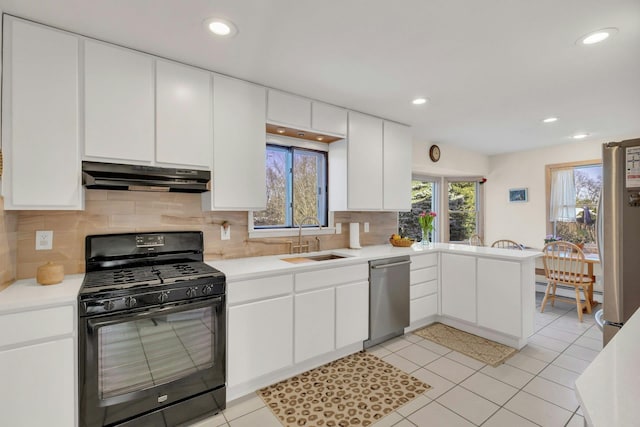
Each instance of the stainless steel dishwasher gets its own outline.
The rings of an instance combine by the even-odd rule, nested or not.
[[[410,297],[410,256],[403,256],[369,262],[369,282],[370,288],[369,299],[370,303],[369,310],[369,339],[364,342],[364,348],[370,347],[404,333],[404,328],[409,326],[410,320],[409,305]]]

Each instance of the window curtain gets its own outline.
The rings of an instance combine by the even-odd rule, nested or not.
[[[550,207],[550,221],[576,222],[576,192],[574,174],[574,169],[559,169],[551,171],[551,184]]]

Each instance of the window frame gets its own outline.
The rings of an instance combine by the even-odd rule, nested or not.
[[[453,182],[476,182],[476,232],[484,242],[484,218],[485,216],[484,211],[485,207],[484,188],[482,184],[485,180],[480,176],[456,176],[454,177],[442,177],[441,206],[445,207],[443,213],[446,208],[446,215],[442,214],[442,234],[443,242],[454,244],[468,244],[468,241],[450,241],[450,218],[448,190],[449,184]]]
[[[302,226],[302,235],[316,235],[335,234],[334,217],[333,212],[329,210],[329,199],[328,195],[329,191],[328,185],[329,163],[328,152],[329,154],[329,145],[325,143],[316,142],[283,136],[279,136],[267,134],[266,138],[265,145],[274,145],[286,148],[294,148],[320,152],[325,153],[326,159],[324,175],[324,179],[326,184],[324,192],[327,224],[320,229],[316,225],[312,224],[307,227]],[[299,226],[293,225],[290,227],[265,227],[255,228],[253,220],[255,209],[248,211],[248,228],[249,238],[284,237],[297,236],[299,232]]]
[[[432,238],[432,242],[439,242],[442,234],[440,230],[441,226],[440,201],[441,202],[440,196],[442,181],[442,177],[423,174],[418,174],[414,173],[411,178],[412,182],[415,181],[429,182],[433,184],[432,206],[432,210],[437,214]],[[402,212],[398,212],[398,230],[400,227],[400,223],[399,216]],[[411,213],[411,210],[407,211]]]
[[[597,166],[602,167],[603,164],[602,159],[590,159],[592,160],[587,160],[550,164],[545,165],[545,213],[546,235],[554,234],[554,220],[552,222],[549,214],[550,210],[551,185],[552,171],[562,169],[574,169],[582,167]]]

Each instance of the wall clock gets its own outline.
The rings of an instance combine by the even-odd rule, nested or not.
[[[438,162],[440,159],[441,151],[440,153],[440,148],[436,145],[432,145],[429,150],[429,156],[432,162]]]

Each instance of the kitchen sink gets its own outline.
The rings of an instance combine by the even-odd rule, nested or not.
[[[292,263],[299,263],[312,262],[332,260],[346,258],[348,257],[335,254],[322,254],[324,255],[306,256],[293,257],[285,258],[281,258],[281,260]]]

